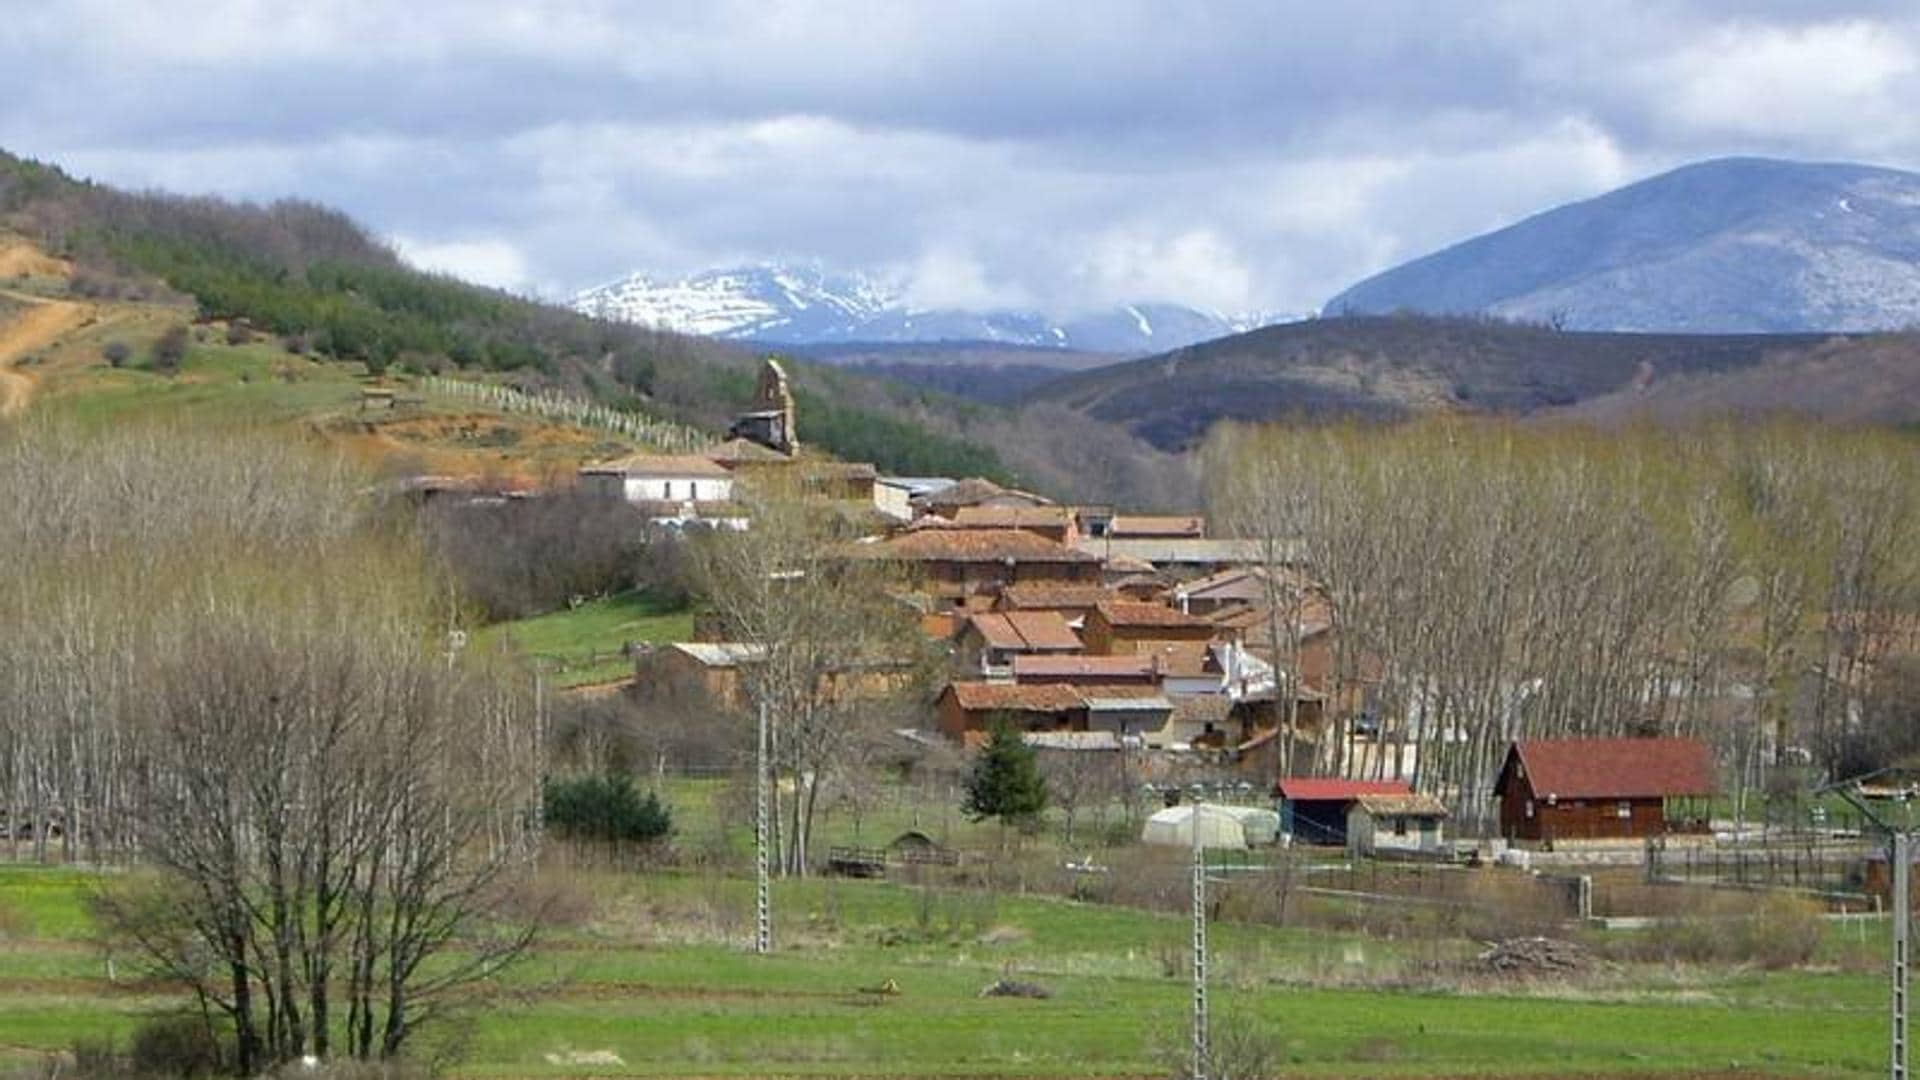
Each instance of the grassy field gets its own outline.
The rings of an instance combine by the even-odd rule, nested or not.
[[[563,688],[618,680],[632,674],[632,661],[617,655],[627,642],[657,643],[690,640],[692,632],[693,615],[687,608],[641,592],[628,592],[583,603],[571,609],[490,626],[479,634],[483,642],[508,641],[528,657],[554,673],[554,685]]]
[[[1177,1042],[1186,1001],[1183,919],[1058,901],[865,882],[811,881],[776,886],[777,955],[760,959],[744,953],[752,899],[745,882],[674,874],[613,875],[554,870],[591,913],[562,931],[444,1037],[462,1044],[455,1074],[496,1077],[600,1075],[1156,1076],[1156,1045]],[[1503,982],[1466,973],[1471,942],[1416,942],[1226,924],[1215,926],[1216,1014],[1223,1024],[1254,1021],[1283,1040],[1290,1073],[1337,1076],[1550,1076],[1730,1072],[1794,1076],[1868,1076],[1881,1068],[1884,1001],[1877,975],[1836,970],[1786,972],[1638,967],[1601,971],[1571,982]],[[87,946],[81,873],[0,868],[0,1047],[17,1058],[62,1049],[80,1036],[122,1034],[172,999],[156,988],[105,982],[101,957]],[[1048,1000],[979,997],[981,988],[1003,975],[1040,983],[1053,993]],[[871,993],[891,981],[899,993]]]

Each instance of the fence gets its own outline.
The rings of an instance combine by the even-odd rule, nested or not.
[[[1862,888],[1861,874],[1868,847],[1861,842],[1809,838],[1799,843],[1651,846],[1646,873],[1649,880],[1725,886],[1788,888],[1818,892],[1855,892]]]
[[[664,419],[626,412],[554,391],[530,393],[499,385],[428,375],[421,380],[422,388],[432,393],[475,401],[511,413],[527,414],[620,435],[651,448],[674,453],[691,453],[712,444],[711,436],[695,428]]]

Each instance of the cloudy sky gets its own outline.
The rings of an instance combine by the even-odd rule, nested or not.
[[[554,297],[640,269],[665,275],[774,257],[894,274],[925,304],[1040,306],[1059,312],[1127,299],[1167,299],[1232,310],[1308,311],[1363,274],[1533,212],[1706,156],[1754,154],[1920,166],[1920,4],[1884,3],[1335,0],[784,3],[555,0],[0,0],[0,146],[119,184],[259,199],[295,195],[344,207],[427,266]]]

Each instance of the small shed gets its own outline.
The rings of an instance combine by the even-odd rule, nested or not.
[[[1213,849],[1245,849],[1248,845],[1245,830],[1231,808],[1201,804],[1172,807],[1157,812],[1150,817],[1143,828],[1142,839],[1144,843],[1167,846],[1192,847],[1196,821],[1202,846]]]
[[[1355,855],[1370,855],[1380,852],[1409,853],[1436,853],[1444,847],[1443,824],[1447,814],[1445,807],[1431,795],[1412,794],[1408,795],[1363,795],[1355,799],[1348,813],[1346,839],[1348,851]]]
[[[1348,815],[1355,801],[1362,796],[1406,796],[1412,794],[1410,786],[1402,781],[1365,781],[1330,778],[1307,778],[1289,777],[1278,782],[1283,829],[1300,843],[1323,845],[1344,845],[1347,840]]]

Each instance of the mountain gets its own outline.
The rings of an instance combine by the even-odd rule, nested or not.
[[[1384,419],[1431,413],[1518,415],[1579,413],[1583,402],[1596,402],[1592,419],[1615,419],[1644,411],[1657,418],[1782,411],[1881,421],[1920,420],[1920,339],[1909,335],[1711,335],[1557,331],[1549,327],[1476,318],[1397,315],[1326,318],[1282,325],[1054,379],[1026,394],[1031,405],[1055,406],[1116,425],[1165,450],[1192,447],[1220,419],[1255,421],[1333,416]],[[1872,413],[1838,407],[1847,393],[1870,385],[1880,389]],[[1857,360],[1872,362],[1872,376],[1850,368]]]
[[[771,263],[700,273],[674,281],[638,274],[579,293],[572,303],[576,310],[595,316],[689,334],[773,344],[990,342],[1041,348],[1138,355],[1243,331],[1269,321],[1261,316],[1231,316],[1165,303],[1140,303],[1058,319],[1038,312],[916,308],[898,290],[862,274],[831,272],[819,266]]]
[[[1401,311],[1441,314],[1480,314],[1576,329],[1698,333],[1848,331],[1898,328],[1920,323],[1920,175],[1878,167],[1734,157],[1693,164],[1585,201],[1563,206],[1376,275],[1332,298],[1323,309],[1328,314],[1382,314]]]

